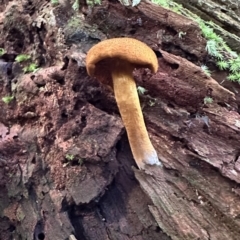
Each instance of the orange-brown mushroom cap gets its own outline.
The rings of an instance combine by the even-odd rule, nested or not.
[[[131,38],[115,38],[111,39],[105,40],[97,44],[90,49],[87,55],[86,61],[86,65],[87,71],[90,76],[100,78],[99,80],[104,82],[109,81],[111,74],[111,69],[113,66],[115,60],[123,60],[131,64],[132,64],[133,68],[137,68],[141,67],[144,68],[148,68],[154,73],[156,73],[158,69],[158,63],[157,58],[153,50],[144,43],[138,40]]]
[[[90,49],[87,55],[86,63],[87,71],[90,76],[95,76],[100,81],[113,87],[115,97],[128,137],[133,156],[139,168],[144,169],[146,164],[153,165],[161,165],[156,152],[149,138],[142,113],[135,82],[132,75],[132,72],[134,68],[142,67],[151,69],[153,73],[157,72],[158,66],[157,58],[153,50],[143,43],[135,39],[129,38],[114,38],[99,43]]]

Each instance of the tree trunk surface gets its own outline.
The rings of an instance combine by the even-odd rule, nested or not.
[[[181,4],[186,8],[193,12],[205,20],[210,21],[215,23],[214,27],[217,33],[221,34],[221,35],[232,49],[238,52],[240,51],[240,45],[239,47],[240,37],[240,28],[239,24],[240,18],[240,2],[237,0],[215,0],[199,1],[193,0],[189,1],[179,0],[174,1]]]
[[[227,72],[217,70],[205,50],[206,43],[197,24],[191,20],[149,2],[143,1],[135,7],[126,7],[115,1],[106,1],[92,8],[82,4],[79,11],[72,9],[73,1],[59,1],[58,5],[47,1],[15,1],[1,0],[0,5],[0,48],[5,49],[0,59],[0,98],[12,97],[10,102],[0,100],[0,240],[7,240],[53,240],[143,240],[193,240],[240,240],[240,187],[240,111],[239,84],[226,81]],[[87,75],[85,64],[86,53],[95,44],[104,39],[124,36],[136,38],[146,43],[155,51],[159,62],[159,71],[153,75],[147,69],[135,70],[134,75],[137,85],[145,88],[148,92],[139,96],[149,135],[164,167],[149,167],[144,171],[138,170],[132,156],[128,141],[112,91]],[[213,1],[207,0],[201,5],[193,1],[185,6],[215,20],[225,32],[229,32],[239,44],[239,10],[237,1]],[[200,64],[208,61],[213,70],[211,77],[202,71]],[[35,72],[26,73],[26,67],[35,62],[40,68]],[[14,59],[21,54],[28,54],[32,57],[21,62]],[[214,103],[204,104],[204,97],[211,97]],[[182,38],[180,32],[186,33]]]

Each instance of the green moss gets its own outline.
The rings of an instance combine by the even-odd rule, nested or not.
[[[14,98],[14,96],[6,96],[2,98],[2,101],[7,104],[9,104]]]
[[[51,4],[56,5],[60,2],[57,0],[51,0]]]
[[[32,63],[27,66],[23,68],[24,73],[33,72],[37,71],[38,69],[38,65],[34,63]]]
[[[6,51],[2,48],[0,48],[0,56],[2,56],[5,52]]]
[[[213,101],[214,100],[210,97],[205,97],[204,100],[204,104],[211,104]]]
[[[206,75],[211,76],[211,72],[206,65],[201,65],[201,69],[203,70]]]
[[[101,4],[101,0],[86,0],[87,5],[93,7],[95,5],[100,5]]]
[[[20,62],[18,63],[23,62],[29,60],[31,58],[30,55],[26,54],[22,54],[18,55],[15,59],[15,61]]]
[[[207,41],[206,49],[209,55],[215,59],[216,65],[220,70],[228,70],[230,73],[227,79],[231,81],[235,81],[240,83],[240,55],[233,51],[227,44],[222,37],[217,34],[214,30],[214,28],[218,28],[216,24],[210,21],[205,21],[198,16],[187,9],[183,8],[180,4],[173,2],[175,1],[163,0],[152,0],[152,2],[176,12],[198,23],[199,26],[202,31],[203,36]],[[181,32],[178,34],[181,36]]]
[[[75,1],[72,6],[72,7],[75,11],[79,10],[80,3],[79,5],[79,0],[75,0]]]
[[[139,95],[144,95],[147,91],[144,87],[138,86],[137,89]]]
[[[169,1],[165,0],[152,0],[152,2],[156,4],[166,8],[170,8]]]
[[[75,157],[73,154],[66,154],[65,158],[69,161],[73,161]]]

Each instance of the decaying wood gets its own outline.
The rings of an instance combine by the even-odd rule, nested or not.
[[[212,78],[205,73],[201,68],[182,58],[178,56],[172,55],[160,50],[161,53],[165,62],[171,66],[174,66],[169,73],[170,77],[176,79],[175,86],[181,86],[182,89],[184,84],[189,88],[191,88],[191,94],[195,93],[193,97],[199,101],[208,95],[208,91],[210,91],[209,94],[215,101],[228,103],[235,100],[235,94],[220,85]],[[186,97],[175,95],[173,94],[174,101],[181,105],[179,103],[185,100],[184,106],[193,104],[190,101],[189,103],[190,97],[187,99]],[[167,82],[161,83],[165,85],[168,83]],[[203,94],[198,97],[198,93]],[[172,96],[168,93],[165,93],[168,94],[170,98]],[[180,79],[181,83],[178,83]]]
[[[137,7],[142,13],[151,19],[158,22],[159,25],[167,26],[171,28],[171,30],[175,31],[175,35],[171,42],[175,44],[181,48],[181,49],[199,57],[204,56],[205,52],[202,47],[205,43],[205,39],[202,38],[201,32],[197,24],[189,19],[186,18],[173,12],[168,10],[152,4],[146,1],[142,1]],[[157,38],[161,42],[163,38],[167,39],[167,35],[166,35],[165,31],[160,28],[157,34]],[[185,39],[180,38],[179,35],[180,32],[184,32],[187,35]]]
[[[141,83],[153,93],[158,99],[153,107],[145,112],[158,153],[166,169],[151,169],[145,174],[139,171],[134,172],[141,186],[154,203],[149,207],[160,227],[173,239],[238,239],[239,233],[239,222],[237,218],[239,211],[237,202],[240,197],[235,193],[238,192],[239,174],[238,164],[239,160],[239,113],[220,107],[217,103],[202,109],[202,115],[189,118],[189,113],[183,109],[176,107],[185,105],[187,109],[191,106],[197,108],[197,104],[207,91],[206,84],[215,80],[206,77],[193,66],[185,60],[177,62],[182,58],[170,55],[161,51],[164,59],[160,68],[160,73]],[[230,100],[232,93],[220,86],[215,81],[213,89],[220,89],[217,95],[222,96],[222,100],[216,97],[217,101]],[[174,106],[169,106],[158,98],[165,99]],[[168,64],[178,64],[177,70],[171,68]],[[199,82],[194,82],[197,75]],[[232,183],[229,179],[236,181]]]
[[[223,178],[219,177],[214,171],[208,171],[209,177],[206,173],[202,174],[198,171],[201,167],[197,166],[196,169],[189,170],[187,163],[184,170],[180,173],[176,170],[174,171],[158,169],[152,169],[144,173],[135,170],[135,175],[146,194],[151,197],[153,204],[149,205],[149,209],[160,227],[165,232],[174,240],[187,239],[215,239],[238,239],[239,233],[239,221],[233,221],[234,214],[230,212],[232,207],[236,210],[235,206],[238,201],[239,196],[234,196],[230,184],[225,183],[220,187],[225,189],[223,195],[219,186],[214,186],[213,181],[223,181]],[[185,159],[186,163],[192,157]],[[229,208],[227,211],[226,207],[226,203]],[[172,155],[176,152],[172,150]],[[228,203],[225,202],[227,198]]]
[[[62,2],[56,6],[44,1],[37,1],[32,5],[11,1],[4,1],[1,10],[0,45],[6,51],[0,63],[0,97],[14,95],[14,100],[8,104],[0,102],[0,239],[31,239],[38,240],[89,239],[174,240],[210,239],[217,240],[238,240],[240,233],[240,212],[239,201],[240,167],[239,163],[240,121],[238,97],[232,93],[232,89],[239,91],[239,85],[228,84],[228,90],[203,72],[199,66],[206,57],[205,41],[198,26],[190,20],[148,2],[142,2],[135,8],[125,7],[114,1],[107,2],[88,10],[83,8],[81,13],[75,12],[70,4]],[[148,90],[141,98],[142,107],[149,135],[163,164],[163,168],[150,168],[145,171],[136,170],[126,135],[118,111],[112,90],[106,88],[87,75],[84,62],[86,53],[91,46],[104,39],[119,36],[127,36],[136,38],[148,44],[157,54],[160,68],[155,76],[147,70],[136,70],[133,75],[139,85]],[[16,54],[32,52],[34,58],[43,68],[36,73],[22,74],[24,65],[14,62]],[[20,23],[25,23],[23,28],[3,17],[8,12]],[[204,97],[212,97],[214,103],[208,104],[204,103]],[[179,32],[186,32],[184,38],[179,37]]]
[[[233,50],[239,52],[240,50],[239,44],[240,38],[240,29],[239,25],[240,17],[239,19],[240,10],[240,4],[238,0],[226,0],[228,1],[220,0],[196,1],[191,1],[178,0],[174,1],[181,4],[192,12],[204,19],[204,20],[214,22],[214,25],[212,25],[215,31],[220,34],[223,38]]]

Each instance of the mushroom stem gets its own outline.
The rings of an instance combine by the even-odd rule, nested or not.
[[[123,122],[126,129],[129,141],[133,156],[136,162],[139,169],[145,169],[145,164],[154,165],[161,165],[158,158],[157,154],[149,138],[147,130],[145,125],[143,116],[140,104],[135,82],[132,75],[132,72],[134,68],[131,64],[122,61],[118,61],[115,65],[112,71],[112,75],[114,91],[115,96],[116,100]]]

